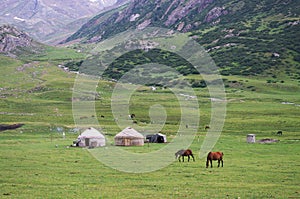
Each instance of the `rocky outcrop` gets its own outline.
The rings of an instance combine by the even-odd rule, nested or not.
[[[216,7],[211,10],[209,12],[206,16],[205,21],[206,22],[208,23],[213,21],[214,20],[219,18],[220,16],[228,14],[228,10],[227,12],[224,7]]]
[[[167,21],[165,23],[166,26],[168,26],[172,25],[176,22],[182,19],[187,16],[190,12],[192,10],[196,8],[198,13],[202,12],[208,5],[214,1],[215,0],[190,0],[185,3],[181,2],[180,3],[171,13],[168,17]],[[171,7],[172,7],[175,1],[174,0],[170,6]],[[178,1],[180,0],[176,0]]]
[[[17,53],[21,53],[19,52],[23,49],[26,49],[30,51],[34,51],[34,49],[40,47],[40,45],[36,42],[24,32],[17,30],[16,28],[9,25],[4,25],[0,27],[0,53],[3,53],[8,55],[13,56]]]

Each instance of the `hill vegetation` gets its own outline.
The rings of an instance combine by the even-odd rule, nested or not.
[[[148,26],[154,26],[174,29],[188,34],[203,46],[215,61],[220,70],[223,75],[268,75],[272,74],[274,70],[282,71],[294,78],[299,78],[297,71],[300,67],[299,62],[299,43],[300,21],[299,4],[295,1],[275,1],[271,0],[255,1],[235,1],[231,0],[213,1],[186,1],[180,4],[179,1],[158,1],[154,3],[150,1],[136,0],[127,6],[101,14],[95,17],[87,23],[78,31],[73,35],[67,39],[67,41],[80,40],[84,43],[98,42],[130,28],[135,29],[142,29]]]

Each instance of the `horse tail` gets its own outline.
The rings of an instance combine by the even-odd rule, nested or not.
[[[207,165],[208,163],[208,162],[211,158],[211,153],[213,152],[209,152],[207,156]]]
[[[206,168],[208,168],[210,159],[211,159],[210,156],[212,152],[209,152],[207,156],[206,164]]]

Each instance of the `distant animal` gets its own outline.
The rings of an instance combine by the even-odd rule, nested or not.
[[[103,115],[99,116],[102,118],[105,118],[105,116]]]
[[[210,126],[206,125],[204,128],[205,130],[210,129]]]
[[[278,131],[277,134],[278,135],[282,135],[283,134],[282,131]]]
[[[132,114],[128,116],[132,119],[133,119],[137,116],[134,114]]]
[[[23,126],[25,124],[19,123],[21,124],[14,124],[10,125],[6,124],[0,124],[0,131],[9,130],[11,130],[19,128]]]
[[[207,168],[209,167],[209,163],[211,164],[211,168],[213,167],[212,162],[212,160],[218,160],[218,168],[220,165],[220,161],[222,164],[222,168],[223,166],[223,156],[224,156],[223,152],[209,152],[207,156],[206,167]]]
[[[194,162],[195,160],[191,149],[185,149],[187,150],[181,149],[183,150],[180,150],[175,153],[175,158],[177,159],[178,157],[179,162],[181,162],[180,158],[182,157],[182,161],[184,162],[184,156],[187,156],[188,158],[188,163],[190,159],[190,155],[193,159]]]

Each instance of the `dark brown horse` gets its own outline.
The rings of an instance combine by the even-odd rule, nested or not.
[[[212,160],[218,160],[218,168],[220,165],[220,161],[222,164],[222,168],[223,166],[223,156],[224,156],[223,152],[209,152],[207,156],[206,167],[207,169],[209,165],[209,161],[211,165],[211,167],[213,167],[212,164]]]
[[[180,163],[180,158],[181,156],[184,163],[184,156],[187,156],[188,158],[188,163],[190,159],[190,155],[193,159],[193,161],[195,161],[192,151],[193,150],[188,149],[184,150],[183,148],[182,150],[180,150],[175,153],[175,157],[177,160],[177,157]]]

